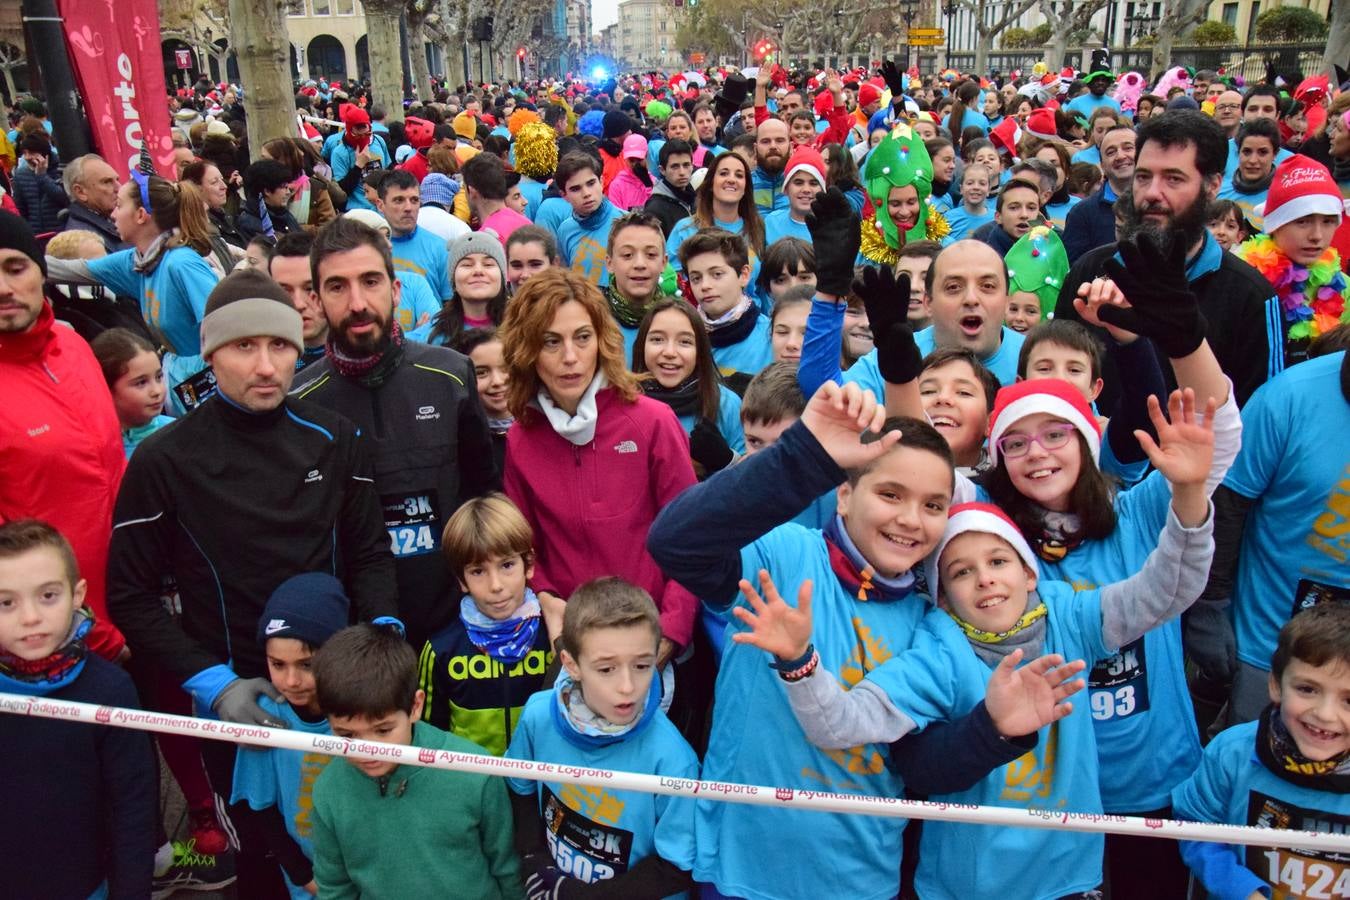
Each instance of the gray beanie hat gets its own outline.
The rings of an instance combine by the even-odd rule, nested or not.
[[[201,325],[201,355],[206,358],[223,344],[246,337],[261,336],[277,337],[287,341],[303,352],[302,318],[285,291],[268,274],[256,269],[245,269],[232,273],[218,283],[208,297]]]
[[[484,254],[493,258],[498,264],[502,277],[504,287],[507,268],[507,263],[502,243],[496,234],[490,231],[478,231],[462,235],[450,242],[448,246],[449,261],[448,270],[453,288],[454,273],[458,263],[470,254]]]

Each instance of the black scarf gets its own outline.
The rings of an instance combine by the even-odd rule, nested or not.
[[[1279,704],[1272,704],[1260,716],[1256,738],[1256,750],[1258,758],[1272,774],[1292,784],[1310,789],[1342,794],[1350,792],[1350,751],[1323,762],[1310,760],[1303,755],[1282,721]]]
[[[1331,169],[1334,179],[1339,183],[1350,181],[1350,157],[1342,158],[1331,157]]]
[[[709,325],[709,338],[712,348],[720,348],[734,345],[748,337],[755,327],[758,318],[756,308],[753,303],[737,319],[715,327]]]
[[[1243,178],[1240,171],[1235,171],[1232,177],[1232,183],[1235,190],[1245,194],[1253,194],[1268,190],[1273,180],[1274,167],[1265,176],[1254,181],[1248,181]]]
[[[355,379],[365,387],[376,388],[383,384],[396,369],[401,361],[403,353],[404,338],[399,322],[392,320],[388,344],[384,349],[365,357],[350,357],[337,349],[332,331],[325,346],[325,352],[334,369],[342,376]]]
[[[699,388],[701,383],[695,373],[673,388],[666,388],[654,379],[644,382],[642,388],[645,395],[670,407],[677,416],[696,416],[700,414],[701,400]]]

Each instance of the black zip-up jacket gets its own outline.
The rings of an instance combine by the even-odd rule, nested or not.
[[[186,416],[144,440],[129,463],[115,507],[108,580],[108,609],[132,648],[183,681],[208,668],[227,663],[239,677],[266,677],[265,658],[255,636],[266,599],[287,577],[308,572],[330,572],[344,582],[356,620],[397,614],[394,568],[374,486],[369,446],[350,422],[328,410],[289,398],[274,411],[251,414],[217,394]],[[170,616],[161,597],[167,582],[175,583],[182,608],[181,618]]]
[[[110,254],[122,249],[126,246],[111,219],[96,212],[78,201],[72,200],[68,208],[63,230],[85,230],[97,234],[103,242],[106,252]]]
[[[644,212],[656,216],[661,222],[664,236],[668,238],[674,227],[680,220],[692,215],[692,202],[685,202],[664,179],[657,177],[654,181],[653,191],[643,208]],[[693,191],[685,191],[691,198]]]
[[[460,591],[441,554],[441,535],[447,521],[463,501],[500,488],[500,474],[495,463],[489,429],[479,401],[472,363],[467,357],[451,349],[409,341],[403,344],[398,365],[377,388],[369,388],[357,379],[340,376],[326,357],[303,370],[297,377],[292,395],[334,411],[354,423],[370,442],[383,522],[395,561],[400,607],[409,642],[416,648],[457,616]]]

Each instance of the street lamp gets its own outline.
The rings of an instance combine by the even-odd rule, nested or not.
[[[946,65],[950,66],[952,31],[952,19],[957,7],[951,0],[944,0],[942,7],[942,11],[945,17],[946,61]]]
[[[1126,17],[1126,21],[1130,28],[1131,40],[1136,41],[1151,31],[1147,26],[1153,22],[1153,17],[1136,12]]]
[[[909,32],[912,26],[919,0],[901,0],[900,4],[902,20],[905,24],[905,51],[904,67],[907,71],[911,65],[911,52]]]

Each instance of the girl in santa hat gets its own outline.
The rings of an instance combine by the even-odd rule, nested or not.
[[[1350,291],[1338,251],[1331,246],[1333,237],[1349,205],[1327,167],[1304,155],[1293,155],[1277,166],[1265,202],[1255,210],[1263,219],[1264,234],[1258,234],[1239,246],[1235,252],[1265,276],[1278,296],[1286,330],[1285,360],[1288,366],[1306,358],[1308,346],[1314,338],[1350,320]]]

